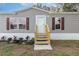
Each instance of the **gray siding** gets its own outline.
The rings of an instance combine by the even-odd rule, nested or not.
[[[0,32],[1,33],[34,33],[35,31],[35,16],[38,15],[48,15],[48,13],[37,10],[31,9],[28,11],[18,13],[15,15],[1,15],[0,17],[4,18],[3,19],[0,19],[1,20],[3,21],[0,21],[1,24],[4,24],[2,25],[0,25],[0,29],[1,27]],[[14,29],[6,30],[6,17],[12,17],[10,18],[15,17],[24,17],[26,20],[26,17],[29,17],[29,23],[30,21],[29,25],[30,29],[28,30],[24,29],[23,31],[23,29],[19,29],[15,30]],[[4,22],[3,20],[4,19]]]
[[[51,32],[58,33],[79,33],[79,15],[77,14],[71,15],[73,14],[51,14],[51,17],[64,17],[65,21],[64,25],[65,24],[64,28],[65,26],[65,29],[63,30],[52,30],[52,26],[51,28],[52,24],[51,25],[52,21],[51,19],[49,22],[48,21],[50,28]]]
[[[48,17],[46,19],[47,23],[49,26],[51,33],[79,33],[79,15],[77,14],[56,14],[58,13],[55,14],[53,13],[49,15],[48,13],[38,10],[32,9],[30,9],[30,10],[22,12],[20,12],[14,15],[0,15],[0,33],[34,33],[35,31],[35,16],[38,15],[45,15]],[[25,30],[17,29],[19,30],[15,30],[9,29],[11,30],[6,30],[6,17],[25,17],[23,18],[29,17],[29,19],[30,25],[29,23],[30,27],[30,30],[27,30],[23,29]],[[64,25],[65,29],[63,30],[52,30],[52,17],[64,17],[65,21],[65,27]]]

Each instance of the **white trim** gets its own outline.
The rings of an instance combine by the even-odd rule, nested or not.
[[[54,40],[79,40],[79,33],[52,33],[51,35],[51,39]]]
[[[24,39],[28,36],[30,36],[30,40],[32,38],[34,38],[34,33],[0,33],[0,40],[2,36],[5,36],[7,41],[7,38],[11,37],[12,39],[14,35],[18,37],[16,38],[23,37]]]
[[[54,40],[79,40],[79,33],[51,33],[51,39]],[[31,38],[35,37],[34,34],[35,33],[0,33],[0,39],[3,35],[6,36],[8,38],[9,37],[13,37],[13,35],[17,35],[16,36],[25,38],[28,34],[30,37]]]

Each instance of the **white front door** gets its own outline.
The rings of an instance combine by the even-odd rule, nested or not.
[[[45,33],[45,29],[46,21],[46,16],[44,15],[36,15],[36,24],[38,27],[38,32],[41,33]]]

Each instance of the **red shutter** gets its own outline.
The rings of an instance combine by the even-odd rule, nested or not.
[[[26,30],[29,30],[29,17],[27,17],[26,20]]]
[[[55,17],[52,17],[52,30],[55,30]]]
[[[7,18],[6,25],[6,29],[9,30],[9,24],[10,26],[9,22],[9,18]]]
[[[64,30],[64,17],[61,17],[61,30]]]

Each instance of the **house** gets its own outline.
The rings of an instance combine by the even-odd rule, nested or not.
[[[34,37],[35,29],[36,22],[37,16],[39,16],[38,18],[41,16],[43,16],[43,19],[47,19],[45,20],[49,27],[49,28],[51,35],[51,39],[54,40],[54,39],[57,40],[75,40],[75,39],[79,40],[79,12],[53,12],[44,10],[36,7],[32,7],[32,8],[21,10],[15,12],[9,13],[2,13],[1,11],[0,16],[0,38],[2,35],[6,35],[8,37],[14,35],[25,37],[25,36],[29,35],[31,38]]]

